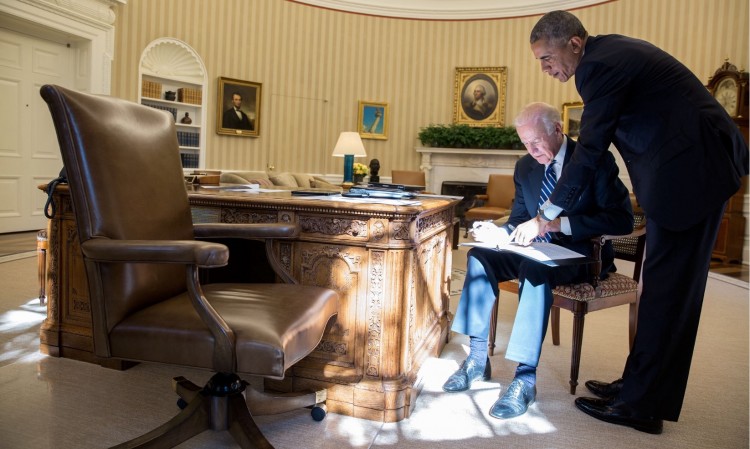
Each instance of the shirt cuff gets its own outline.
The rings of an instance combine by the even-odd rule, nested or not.
[[[559,217],[560,219],[560,227],[561,231],[560,232],[566,235],[572,235],[572,231],[569,217],[565,216]]]
[[[547,200],[539,209],[539,213],[542,215],[545,220],[550,221],[552,220],[562,213],[563,209],[562,208],[551,203]]]

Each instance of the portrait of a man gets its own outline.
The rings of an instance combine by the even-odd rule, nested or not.
[[[260,114],[261,84],[220,77],[219,84],[217,114],[217,134],[257,137],[259,135],[260,121]]]
[[[455,78],[454,105],[454,124],[468,124],[472,126],[504,126],[505,95],[507,80],[507,67],[457,67]]]
[[[474,120],[480,121],[489,117],[495,109],[497,105],[497,88],[494,82],[484,75],[475,75],[466,83],[462,93],[462,107],[465,114]]]
[[[239,92],[233,92],[231,101],[232,106],[224,112],[223,119],[223,127],[227,128],[235,129],[254,130],[254,123],[242,109],[242,94]]]

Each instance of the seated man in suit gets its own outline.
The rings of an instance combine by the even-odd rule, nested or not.
[[[551,267],[512,253],[483,248],[473,248],[468,252],[467,272],[452,330],[470,336],[470,353],[460,368],[448,378],[442,388],[447,392],[466,391],[476,379],[490,380],[491,370],[487,347],[491,309],[498,294],[498,282],[517,278],[519,282],[519,304],[505,357],[519,363],[513,380],[505,392],[490,409],[490,416],[501,419],[522,415],[536,398],[536,371],[547,326],[552,300],[552,289],[561,284],[586,281],[588,270],[586,265]],[[538,208],[546,199],[574,151],[576,142],[563,134],[560,114],[556,108],[544,103],[532,103],[523,108],[515,121],[516,131],[529,152],[516,163],[514,175],[515,196],[509,220],[500,228],[489,222],[476,222],[472,234],[475,240],[494,244],[509,242],[514,227],[536,216]],[[602,159],[594,177],[583,193],[578,204],[566,214],[549,223],[543,239],[586,255],[591,251],[590,238],[602,234],[625,234],[633,230],[633,216],[628,190],[618,178],[619,171],[613,156],[609,151]],[[614,270],[612,246],[608,241],[602,255],[602,278]]]

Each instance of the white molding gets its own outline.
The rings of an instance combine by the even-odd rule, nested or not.
[[[203,87],[207,82],[207,72],[203,62],[194,49],[184,42],[173,38],[160,38],[149,43],[142,53],[139,66],[142,74],[173,79],[190,83],[199,84]]]
[[[527,154],[527,150],[464,149],[423,147],[416,147],[416,151],[421,154],[420,170],[425,172],[427,190],[433,192],[441,192],[443,181],[487,182],[489,175],[494,173],[513,174],[515,165],[519,158]]]
[[[340,11],[377,16],[412,19],[437,20],[469,20],[506,18],[539,15],[554,10],[569,10],[608,2],[609,0],[492,0],[386,0],[291,0],[295,2]]]
[[[85,78],[77,79],[74,88],[98,94],[109,94],[111,90],[111,66],[114,56],[115,30],[113,24],[115,20],[115,13],[113,7],[117,4],[126,4],[126,0],[0,0],[0,22],[17,31],[44,38],[49,38],[51,34],[59,36],[76,48],[78,54],[84,58],[83,62],[88,71]],[[30,30],[28,24],[34,25]]]

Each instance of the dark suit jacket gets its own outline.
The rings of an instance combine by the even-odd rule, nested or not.
[[[601,159],[611,143],[615,145],[625,161],[639,202],[649,219],[670,230],[687,229],[721,206],[740,186],[740,178],[748,173],[748,148],[737,126],[692,72],[670,55],[647,42],[618,35],[589,36],[584,53],[575,73],[575,83],[584,105],[576,154],[550,198],[551,202],[567,210],[573,207],[590,179],[603,163]]]
[[[223,119],[222,127],[226,128],[237,129],[253,130],[253,125],[246,114],[241,110],[242,119],[238,118],[235,112],[233,107],[224,112]]]
[[[605,234],[617,235],[630,233],[633,229],[633,214],[628,190],[619,178],[619,171],[613,155],[607,151],[602,157],[599,167],[578,201],[561,215],[569,217],[572,235],[568,236],[561,233],[556,234],[557,240],[552,242],[586,255],[590,255],[591,251],[590,237]],[[505,227],[509,229],[529,220],[537,215],[538,203],[546,167],[527,154],[516,163],[514,174],[515,195],[511,213]],[[602,274],[605,278],[607,273],[613,270],[613,250],[609,241],[602,251]],[[577,152],[578,148],[575,141],[569,139],[562,171],[563,176],[568,169],[571,160]]]

